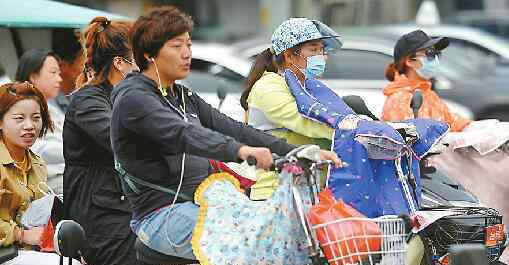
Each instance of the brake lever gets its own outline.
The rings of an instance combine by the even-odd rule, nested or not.
[[[288,159],[280,157],[280,156],[274,153],[272,153],[273,163],[271,167],[270,166],[270,171],[274,171],[279,172],[281,171],[285,163],[289,161]],[[246,160],[249,166],[256,166],[257,162],[257,160],[254,156],[250,155]]]

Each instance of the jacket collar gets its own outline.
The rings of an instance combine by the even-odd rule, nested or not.
[[[97,86],[109,97],[111,96],[112,89],[113,87],[110,83],[110,82],[106,80]]]
[[[7,148],[4,143],[0,137],[0,164],[5,165],[11,164],[15,163],[14,159],[11,156]],[[41,158],[29,149],[29,154],[30,164],[28,165],[43,165],[44,163]]]
[[[408,78],[404,74],[400,74],[396,72],[394,77],[394,81],[390,82],[383,90],[384,95],[389,96],[393,94],[401,91],[405,91],[410,93],[414,93],[416,89],[420,89],[422,91],[426,92],[431,91],[431,81],[424,81],[412,80]]]
[[[102,92],[109,96],[110,96],[112,91],[113,87],[109,81],[108,80],[96,85],[88,84],[83,87],[86,88],[98,89]],[[77,90],[72,93],[73,94],[79,90]]]
[[[144,83],[148,85],[149,85],[150,89],[154,91],[158,94],[162,96],[162,95],[158,87],[158,86],[157,82],[148,77],[144,74],[140,72],[132,72],[127,75],[126,80],[130,78],[134,80],[139,80]],[[173,86],[175,93],[180,94],[180,88],[181,88],[179,84],[175,82]],[[186,92],[188,92],[188,89],[185,89]]]
[[[144,75],[143,73],[139,72],[134,72],[127,75],[126,80],[132,79],[133,80],[138,80],[146,84],[152,89],[155,91],[159,91],[158,88],[158,86],[156,82],[150,78]],[[160,92],[159,93],[160,95]]]

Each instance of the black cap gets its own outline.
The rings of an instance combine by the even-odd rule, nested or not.
[[[399,38],[394,49],[394,61],[397,62],[401,59],[410,54],[414,53],[419,50],[431,47],[433,47],[438,50],[442,50],[448,46],[449,42],[448,38],[444,37],[434,38],[429,37],[424,31],[420,30],[416,30],[401,36],[403,37]]]

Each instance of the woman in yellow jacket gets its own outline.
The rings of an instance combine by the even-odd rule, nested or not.
[[[298,111],[296,101],[289,88],[283,76],[284,70],[289,69],[298,77],[299,81],[303,84],[306,78],[319,76],[325,70],[325,53],[337,50],[342,46],[339,35],[321,22],[304,18],[290,18],[282,23],[273,33],[270,47],[258,55],[247,79],[247,84],[241,98],[241,104],[246,111],[246,122],[256,128],[272,134],[277,137],[286,139],[288,143],[296,145],[315,144],[329,151],[333,134],[333,129],[322,123],[303,117]],[[257,183],[251,188],[251,199],[267,199],[277,187],[277,179],[272,173],[264,173],[258,176]]]
[[[323,148],[329,149],[333,133],[333,129],[324,124],[305,118],[298,112],[297,105],[282,74],[285,69],[289,69],[296,74],[300,82],[304,83],[306,77],[316,77],[321,75],[325,69],[325,53],[337,50],[342,46],[339,35],[321,22],[304,18],[291,18],[282,23],[274,32],[271,39],[272,45],[258,56],[247,80],[247,86],[241,97],[241,104],[247,112],[246,120],[250,125],[279,137],[287,139],[289,143],[297,145],[310,144],[319,144]]]
[[[54,129],[50,118],[46,101],[41,92],[28,82],[22,83],[11,83],[0,86],[0,247],[8,247],[14,244],[29,249],[40,244],[43,231],[42,226],[28,229],[23,227],[20,222],[22,216],[33,200],[40,198],[44,195],[40,182],[46,183],[47,173],[46,165],[41,159],[29,149],[35,142],[37,138],[44,136],[47,131]],[[38,264],[57,264],[58,256],[50,253],[31,252],[20,253],[15,264],[25,264],[24,261],[28,262],[27,257],[42,259]]]

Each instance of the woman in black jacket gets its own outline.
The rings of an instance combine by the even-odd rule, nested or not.
[[[127,185],[124,186],[128,199],[133,207],[132,227],[141,241],[149,247],[164,254],[195,260],[191,247],[190,239],[197,219],[198,207],[193,201],[193,196],[197,186],[212,172],[208,159],[227,161],[246,160],[248,156],[254,156],[257,160],[257,167],[267,169],[272,163],[271,151],[282,156],[295,147],[279,139],[233,120],[209,105],[189,89],[174,82],[183,79],[189,74],[191,59],[191,44],[190,35],[193,25],[191,18],[174,7],[160,7],[139,18],[133,26],[131,38],[134,57],[142,72],[130,75],[115,88],[112,94],[113,109],[111,124],[111,140],[118,168]],[[340,161],[333,152],[322,151],[322,158],[334,160],[339,167]]]
[[[86,61],[84,72],[78,79],[79,90],[73,94],[65,119],[63,132],[65,164],[64,179],[64,207],[67,218],[75,220],[83,226],[86,233],[89,245],[85,254],[88,264],[97,265],[116,265],[137,264],[133,246],[136,236],[131,232],[129,224],[132,212],[130,207],[121,190],[120,181],[114,168],[113,157],[110,141],[110,126],[111,110],[110,95],[113,86],[119,82],[130,72],[138,68],[133,62],[131,48],[128,44],[128,32],[131,25],[120,22],[111,22],[103,17],[96,17],[90,24],[84,34]]]

